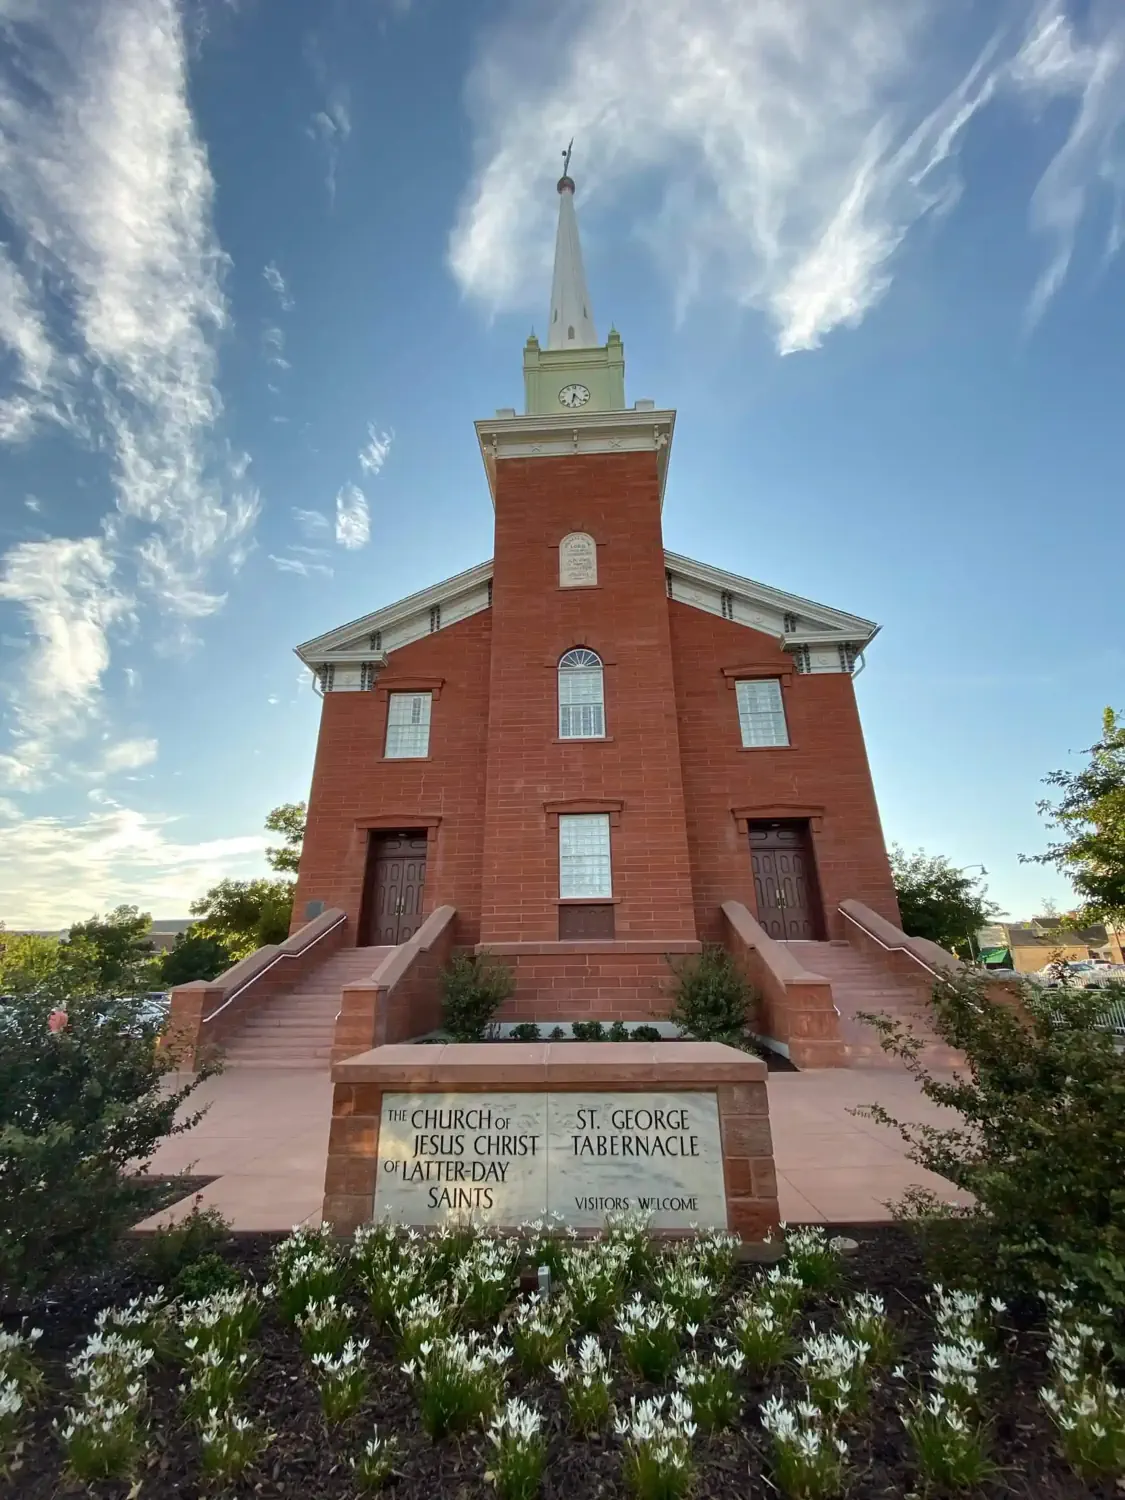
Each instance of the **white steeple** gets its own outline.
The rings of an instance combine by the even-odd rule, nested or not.
[[[552,350],[598,347],[584,270],[574,203],[575,184],[568,174],[571,151],[569,146],[565,154],[564,175],[558,180],[559,210],[547,348]]]

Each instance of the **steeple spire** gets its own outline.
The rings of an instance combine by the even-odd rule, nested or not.
[[[559,209],[547,347],[552,350],[598,347],[586,283],[574,203],[575,183],[568,174],[573,140],[564,153],[564,175],[558,180]]]

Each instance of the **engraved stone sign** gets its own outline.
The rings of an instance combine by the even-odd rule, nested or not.
[[[717,1100],[713,1091],[645,1092],[551,1092],[383,1094],[374,1215],[421,1227],[469,1217],[485,1224],[512,1227],[550,1211],[575,1228],[600,1228],[610,1213],[642,1211],[656,1229],[686,1229],[693,1225],[727,1227],[727,1218]]]
[[[587,533],[572,533],[565,537],[559,545],[559,587],[591,586],[597,583],[597,550],[595,540]]]

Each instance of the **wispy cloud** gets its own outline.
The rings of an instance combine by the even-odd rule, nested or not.
[[[370,521],[368,503],[364,493],[356,484],[348,483],[341,488],[336,497],[335,516],[335,534],[337,542],[347,550],[356,550],[366,545],[370,537]]]
[[[274,262],[270,262],[263,269],[263,276],[270,288],[277,296],[281,310],[286,313],[292,311],[295,305],[294,301],[281,271]]]
[[[0,862],[0,911],[10,926],[59,928],[120,903],[135,903],[159,916],[186,916],[189,902],[221,878],[261,873],[265,838],[255,835],[191,841],[174,835],[172,818],[154,817],[119,805],[103,794],[87,817],[78,819],[42,816],[16,821],[17,811],[11,804],[0,803],[0,819],[11,819],[9,826],[0,826],[6,858]]]
[[[285,339],[283,330],[278,325],[267,325],[263,330],[262,341],[267,360],[274,367],[286,370],[290,368],[290,363],[284,356]]]
[[[22,543],[11,549],[0,564],[0,599],[21,605],[29,630],[23,685],[14,700],[14,728],[10,751],[0,755],[0,784],[25,791],[38,785],[54,758],[58,741],[77,738],[96,705],[103,677],[110,663],[110,631],[132,614],[133,602],[118,586],[114,563],[101,539],[60,539]]]
[[[1060,97],[1074,100],[1075,111],[1067,136],[1039,182],[1032,201],[1032,226],[1046,237],[1052,246],[1048,262],[1034,290],[1029,311],[1033,321],[1065,281],[1081,221],[1089,209],[1091,196],[1107,188],[1112,195],[1114,212],[1107,243],[1107,255],[1116,254],[1125,238],[1125,7],[1113,0],[1094,0],[1081,27],[1069,18],[1065,6],[1050,3],[1043,5],[1011,69],[1014,82],[1033,100],[1043,102]]]
[[[73,434],[110,458],[116,505],[93,540],[45,544],[41,557],[55,581],[46,593],[21,588],[31,565],[26,554],[8,556],[7,597],[23,604],[34,635],[60,663],[73,651],[70,669],[59,673],[81,687],[66,695],[68,733],[78,704],[94,707],[110,625],[124,610],[121,573],[164,614],[194,617],[219,607],[223,598],[206,583],[213,563],[243,557],[260,504],[252,487],[214,451],[213,430],[220,414],[216,345],[228,315],[222,288],[224,259],[211,224],[213,182],[188,102],[185,40],[176,0],[91,0],[78,8],[58,0],[27,6],[5,0],[0,88],[0,202],[20,251],[0,264],[0,336],[9,351],[15,378],[0,407],[0,439],[26,440],[45,424],[63,422]],[[43,716],[42,692],[33,675],[14,687],[19,733]]]
[[[158,743],[155,739],[136,738],[119,741],[106,747],[102,759],[102,769],[108,773],[137,770],[156,761],[158,754]]]
[[[328,517],[319,511],[293,507],[292,514],[302,533],[311,540],[315,540],[328,534],[331,530],[331,523]]]
[[[379,474],[389,453],[393,439],[393,433],[379,432],[373,424],[368,424],[368,441],[359,453],[358,460],[362,471],[372,475]]]
[[[901,245],[920,220],[950,209],[959,194],[958,155],[971,121],[998,92],[1015,90],[1017,57],[1024,72],[1044,72],[1082,100],[1071,137],[1037,195],[1036,215],[1069,245],[1076,197],[1064,187],[1120,175],[1121,49],[1125,12],[1118,0],[1093,0],[1083,43],[1075,43],[1062,6],[1009,0],[998,8],[946,7],[933,0],[695,0],[592,0],[560,10],[544,1],[513,9],[486,37],[469,88],[480,165],[451,234],[449,264],[463,288],[492,308],[530,306],[547,283],[558,146],[577,137],[576,174],[595,236],[599,205],[635,202],[637,183],[647,180],[659,188],[659,209],[634,226],[671,280],[679,308],[704,291],[766,312],[780,353],[816,348],[833,329],[858,323],[887,291]],[[1053,39],[1029,62],[1024,44],[1030,28]]]
[[[268,558],[280,572],[296,574],[303,577],[318,575],[329,577],[333,576],[333,569],[322,562],[308,561],[290,556],[281,556],[270,553]]]
[[[308,127],[308,134],[322,146],[326,157],[326,184],[330,206],[335,204],[338,168],[341,150],[351,133],[351,117],[347,89],[336,87],[323,108],[315,112]]]

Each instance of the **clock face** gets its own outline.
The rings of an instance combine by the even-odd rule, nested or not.
[[[582,384],[574,383],[566,386],[559,391],[559,401],[564,407],[575,409],[583,406],[590,400],[590,390]]]

